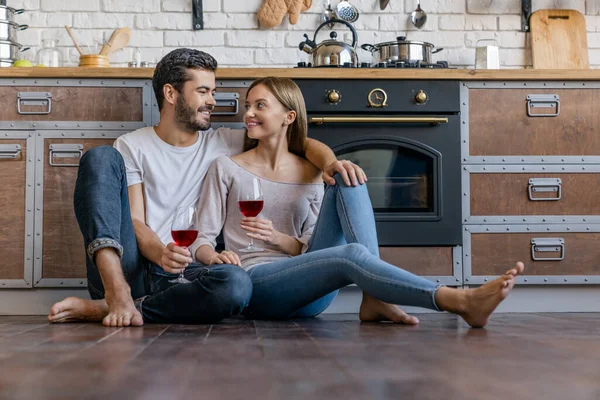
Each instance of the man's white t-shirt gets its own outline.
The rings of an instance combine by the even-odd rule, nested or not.
[[[128,187],[142,182],[145,202],[145,213],[146,223],[159,237],[164,244],[172,242],[171,231],[172,218],[177,207],[196,204],[206,174],[212,162],[217,158],[224,155],[233,155],[241,153],[243,148],[244,131],[225,128],[211,129],[199,132],[198,140],[193,145],[186,147],[175,147],[164,142],[156,133],[153,127],[145,127],[119,137],[113,144],[123,157],[125,163]]]

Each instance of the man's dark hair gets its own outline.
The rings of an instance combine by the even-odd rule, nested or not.
[[[217,69],[217,61],[209,54],[198,50],[186,48],[181,48],[172,51],[165,55],[156,66],[153,77],[152,82],[159,109],[161,111],[164,100],[163,89],[166,84],[172,85],[180,94],[185,83],[191,79],[187,72],[188,69],[200,69],[213,72]]]

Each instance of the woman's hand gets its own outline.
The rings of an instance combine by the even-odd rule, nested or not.
[[[255,217],[244,217],[241,222],[241,228],[248,232],[246,236],[263,241],[266,243],[278,246],[281,233],[274,229],[271,221],[266,219]]]
[[[209,265],[218,264],[229,264],[236,265],[242,267],[241,262],[239,256],[234,252],[225,250],[217,254],[209,259]]]
[[[361,167],[347,160],[337,160],[323,168],[323,180],[330,185],[335,185],[336,181],[333,177],[338,172],[347,186],[356,186],[360,183],[362,185],[368,180],[365,173]]]

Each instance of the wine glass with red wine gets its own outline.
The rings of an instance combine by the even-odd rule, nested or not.
[[[198,235],[198,225],[196,208],[192,206],[185,206],[183,207],[178,207],[176,211],[172,222],[171,233],[173,240],[176,244],[178,246],[186,248],[192,244],[196,239]],[[182,271],[179,276],[168,282],[175,283],[190,283],[190,281],[184,277],[184,273]]]
[[[256,217],[262,210],[264,203],[264,199],[260,181],[257,177],[253,177],[250,179],[246,179],[241,182],[240,189],[238,193],[238,203],[241,213],[246,217]],[[251,237],[250,242],[248,246],[238,250],[241,252],[247,253],[264,251],[264,249],[255,246]]]

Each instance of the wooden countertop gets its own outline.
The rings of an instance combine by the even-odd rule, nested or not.
[[[574,70],[542,70],[528,69],[480,70],[458,69],[406,69],[402,70],[394,69],[371,69],[297,68],[222,68],[217,70],[217,78],[222,79],[251,79],[267,76],[276,76],[293,78],[330,79],[423,79],[446,80],[556,80],[560,81],[573,80],[600,80],[600,69]],[[0,79],[5,78],[102,78],[151,79],[154,68],[14,68],[10,68],[0,68]]]

